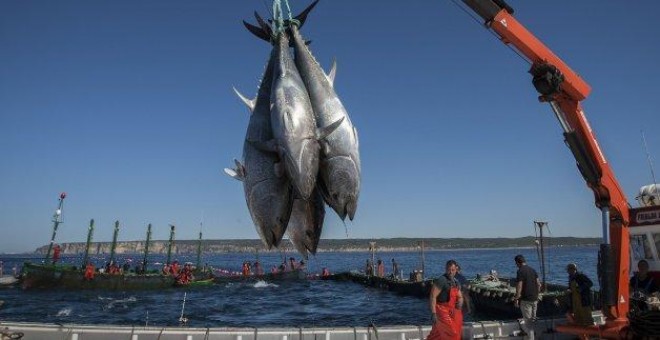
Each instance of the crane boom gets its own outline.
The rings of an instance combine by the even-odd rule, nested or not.
[[[531,62],[532,83],[539,93],[539,100],[550,104],[563,130],[565,141],[575,158],[579,171],[593,192],[596,206],[602,211],[603,242],[599,256],[599,274],[603,299],[604,312],[608,318],[608,328],[614,337],[627,323],[626,317],[629,307],[629,241],[628,228],[630,216],[628,201],[598,143],[594,133],[588,122],[580,103],[591,93],[591,87],[580,76],[513,17],[513,9],[502,0],[463,0],[464,3],[485,20],[485,25],[490,29],[506,44],[513,47]],[[590,330],[585,327],[564,327],[564,331],[583,334],[598,330]]]

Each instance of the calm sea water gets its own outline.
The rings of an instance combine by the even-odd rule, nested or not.
[[[183,315],[188,318],[188,326],[201,327],[316,327],[384,325],[410,325],[429,324],[428,300],[403,296],[358,285],[353,283],[316,280],[305,281],[232,283],[192,289],[168,289],[160,291],[130,291],[124,292],[40,290],[23,291],[19,288],[0,289],[0,299],[6,303],[0,308],[0,320],[58,323],[137,325],[168,326],[178,325],[185,291],[186,299]],[[443,273],[447,259],[456,259],[463,269],[463,274],[469,278],[492,269],[497,270],[501,276],[515,276],[516,268],[513,259],[516,254],[523,254],[531,265],[541,274],[536,248],[524,249],[425,251],[425,267],[428,277],[437,277]],[[546,248],[546,273],[548,282],[566,284],[565,264],[576,262],[582,270],[596,282],[597,247]],[[364,252],[345,253],[320,253],[308,261],[308,273],[320,273],[323,267],[329,268],[333,273],[363,268],[366,260],[371,254]],[[422,266],[419,252],[383,252],[375,255],[386,263],[386,272],[391,272],[391,259],[395,258],[405,274]],[[239,271],[244,260],[255,261],[255,254],[243,254],[206,255],[202,260],[213,267]],[[267,269],[282,262],[282,253],[259,254],[259,259]],[[15,265],[20,267],[25,257],[1,255],[6,275]],[[142,256],[119,256],[120,263],[131,260],[141,262]],[[196,256],[176,256],[179,262],[196,261]],[[79,264],[81,259],[75,257],[63,258],[64,263]],[[162,262],[163,256],[154,256],[149,259],[151,263]],[[98,266],[103,263],[104,258],[94,258]],[[287,258],[292,255],[297,258],[297,254],[286,254]]]

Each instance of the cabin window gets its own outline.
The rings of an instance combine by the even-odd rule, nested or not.
[[[631,248],[633,252],[633,257],[635,260],[648,259],[653,259],[653,255],[649,241],[649,240],[646,234],[640,235],[631,235]],[[660,241],[660,234],[655,234],[659,237],[658,241]],[[660,243],[656,243],[656,245],[660,245]]]

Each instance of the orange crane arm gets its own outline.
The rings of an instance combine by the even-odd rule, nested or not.
[[[601,290],[611,290],[611,301],[605,301],[611,310],[606,311],[608,318],[616,321],[618,327],[625,323],[625,319],[628,309],[629,289],[628,285],[629,245],[628,229],[629,221],[629,205],[625,195],[599,145],[580,104],[591,92],[591,87],[572,69],[513,17],[513,9],[502,0],[463,0],[464,3],[485,20],[485,24],[506,44],[512,46],[532,63],[530,71],[533,77],[532,83],[540,95],[539,100],[550,104],[564,131],[565,142],[575,157],[579,171],[593,192],[596,206],[601,209],[603,216],[603,239],[607,246],[605,253],[611,258],[602,260],[608,263],[598,270],[607,272],[601,276],[610,276],[610,283],[601,281]]]

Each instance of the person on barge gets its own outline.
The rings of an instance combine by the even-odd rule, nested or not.
[[[594,320],[592,316],[592,302],[591,287],[593,286],[593,282],[584,274],[577,270],[577,264],[571,263],[567,265],[566,270],[569,276],[569,310],[566,318],[572,323],[584,326],[590,326],[594,324]]]
[[[541,283],[535,270],[527,265],[525,258],[521,255],[516,255],[514,260],[518,268],[516,280],[516,291],[514,299],[515,306],[520,308],[524,321],[522,328],[525,333],[525,340],[534,340],[534,323],[536,320],[537,307]]]

